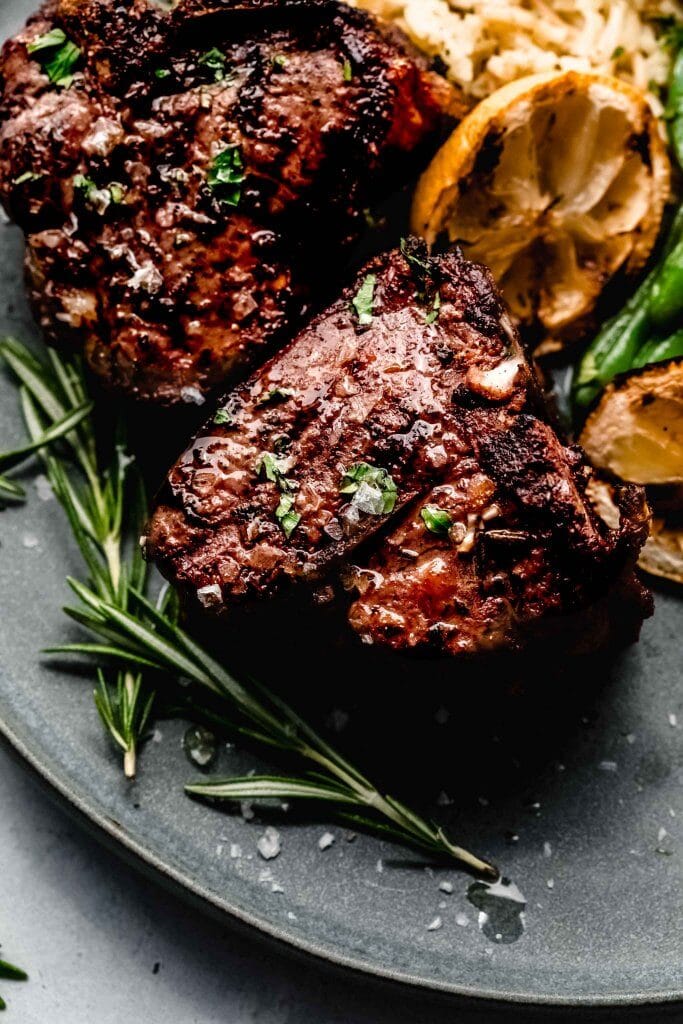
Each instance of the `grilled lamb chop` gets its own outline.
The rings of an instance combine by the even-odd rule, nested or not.
[[[29,290],[47,335],[83,348],[91,369],[114,389],[160,403],[202,402],[207,392],[292,337],[311,304],[320,301],[364,223],[363,209],[408,171],[408,156],[443,125],[446,109],[457,103],[454,90],[409,52],[402,38],[380,28],[370,15],[327,0],[184,0],[165,11],[150,0],[49,0],[25,29],[5,46],[0,64],[0,199],[26,234]]]
[[[348,589],[360,592],[350,611],[350,624],[367,641],[402,649],[455,654],[521,648],[534,636],[553,635],[569,624],[572,648],[587,649],[613,638],[615,624],[623,641],[635,639],[650,599],[635,579],[634,566],[649,526],[642,490],[629,486],[620,492],[621,524],[613,531],[595,514],[585,494],[591,472],[580,450],[563,446],[550,424],[536,380],[487,270],[464,260],[458,251],[432,259],[417,242],[408,245],[371,263],[350,290],[299,334],[295,341],[234,392],[172,470],[147,533],[147,549],[164,573],[190,600],[223,614],[239,603],[273,595],[295,581],[312,585],[340,576]],[[599,625],[586,628],[597,608]]]

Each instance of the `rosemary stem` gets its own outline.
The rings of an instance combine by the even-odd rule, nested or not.
[[[132,780],[136,777],[137,765],[137,757],[136,742],[133,734],[129,740],[129,744],[124,754],[124,774],[127,779]],[[126,671],[124,677],[124,685],[128,701],[132,707],[135,699],[135,678],[132,672]]]
[[[120,538],[109,534],[102,543],[102,548],[108,569],[114,594],[117,594],[119,590],[121,574],[121,553]]]

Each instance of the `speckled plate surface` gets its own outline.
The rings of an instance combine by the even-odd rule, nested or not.
[[[281,856],[266,864],[255,847],[266,823],[218,812],[184,798],[182,786],[193,774],[181,749],[182,724],[161,723],[147,749],[138,783],[128,787],[94,717],[88,674],[45,663],[38,649],[64,639],[69,630],[60,609],[66,597],[65,576],[81,570],[59,508],[27,475],[30,500],[25,508],[0,513],[0,731],[43,777],[111,839],[215,908],[316,956],[369,973],[433,989],[510,1002],[553,1004],[634,1004],[683,1000],[683,675],[681,641],[683,601],[675,591],[658,591],[656,616],[646,625],[641,643],[612,664],[520,666],[496,682],[447,666],[388,666],[369,656],[344,658],[294,625],[278,639],[276,657],[254,649],[252,667],[264,673],[295,667],[301,689],[316,693],[316,712],[333,714],[339,743],[372,763],[371,749],[392,785],[408,785],[442,817],[458,840],[498,863],[524,895],[527,910],[496,919],[466,898],[470,881],[452,870],[432,868],[413,855],[363,835],[351,842],[340,827],[283,817],[275,822],[283,840]],[[20,237],[13,227],[0,227],[0,332],[37,338],[23,295]],[[0,424],[3,447],[21,436],[15,392],[4,377],[0,378]],[[31,0],[2,0],[0,36],[12,31],[32,8]],[[225,748],[218,771],[239,772],[254,762]],[[329,827],[336,842],[322,853],[318,841]]]

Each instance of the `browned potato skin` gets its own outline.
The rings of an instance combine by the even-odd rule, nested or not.
[[[217,386],[258,362],[286,339],[333,285],[347,247],[364,225],[363,213],[383,181],[388,187],[401,179],[401,160],[436,130],[455,93],[370,17],[325,0],[235,3],[208,0],[179,3],[170,14],[142,0],[124,5],[113,0],[50,0],[19,35],[5,45],[0,62],[0,199],[27,236],[27,274],[31,296],[48,338],[84,350],[90,368],[112,389],[157,403],[200,402]],[[27,44],[59,25],[85,54],[70,89],[52,86],[38,59],[27,54]],[[214,156],[229,144],[240,145],[247,176],[237,210],[217,200],[205,181]],[[128,189],[124,203],[99,212],[89,208],[72,181],[80,173],[103,187],[118,181]],[[219,83],[198,58],[214,46],[225,52],[228,74]],[[154,74],[160,67],[172,73],[162,81]],[[42,177],[16,184],[29,171]],[[349,60],[352,74],[346,82],[343,63]]]
[[[653,513],[650,535],[640,555],[639,566],[651,575],[683,584],[683,360],[679,360],[648,366],[610,385],[586,423],[581,440],[593,463],[613,476],[645,485]],[[609,488],[605,485],[602,499],[609,502]]]
[[[645,485],[683,484],[683,359],[666,363],[651,365],[609,385],[596,408],[589,416],[581,436],[581,443],[588,453],[594,465],[628,481]]]

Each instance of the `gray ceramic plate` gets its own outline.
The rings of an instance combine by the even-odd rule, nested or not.
[[[393,785],[410,784],[417,798],[432,802],[459,840],[499,863],[523,893],[527,904],[522,925],[518,905],[507,916],[467,901],[468,880],[455,872],[427,867],[416,857],[364,836],[349,842],[342,829],[329,824],[280,819],[282,854],[266,865],[255,848],[265,822],[243,820],[188,801],[181,786],[193,774],[181,749],[182,726],[162,723],[146,751],[139,783],[128,787],[94,717],[88,675],[45,664],[38,648],[64,639],[68,629],[59,608],[66,597],[64,577],[81,569],[56,502],[45,501],[29,477],[29,505],[0,515],[0,730],[45,779],[114,841],[212,906],[300,949],[365,972],[434,989],[508,1001],[580,1004],[629,1004],[683,1000],[683,868],[681,598],[674,593],[657,593],[657,616],[646,626],[641,644],[612,665],[515,667],[495,682],[424,664],[394,667],[364,657],[331,655],[324,639],[315,646],[298,625],[279,637],[276,664],[294,666],[302,688],[316,693],[316,712],[351,712],[350,722],[337,741],[371,763],[369,736],[383,736],[381,764]],[[14,228],[1,228],[0,329],[26,339],[37,337],[23,297],[20,240]],[[4,378],[0,380],[0,423],[3,445],[21,437],[15,392]],[[30,9],[32,0],[3,0],[0,33],[6,36]],[[237,772],[252,764],[234,751],[222,751],[220,771]],[[328,826],[337,840],[323,853],[317,843]],[[268,674],[274,666],[255,649],[257,669]]]

